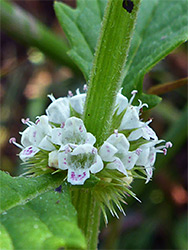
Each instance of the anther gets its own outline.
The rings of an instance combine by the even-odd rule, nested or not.
[[[114,133],[116,136],[117,138],[118,136],[118,129],[116,129],[115,128]]]
[[[89,89],[88,88],[87,84],[84,84],[83,89],[85,92]]]
[[[170,148],[174,145],[170,142],[171,141],[167,142],[165,146],[167,147],[165,148],[167,148],[171,147]]]
[[[73,95],[72,91],[69,90],[68,92],[68,96],[72,97]]]

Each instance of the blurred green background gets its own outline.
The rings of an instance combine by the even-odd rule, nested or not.
[[[128,198],[125,209],[127,216],[125,217],[120,214],[120,219],[112,218],[109,213],[109,224],[106,228],[101,218],[101,232],[99,238],[99,249],[188,249],[188,236],[187,203],[188,199],[187,184],[187,88],[184,86],[180,88],[162,95],[163,101],[156,107],[151,110],[144,113],[144,118],[147,119],[150,117],[154,118],[152,125],[159,137],[173,142],[174,146],[169,152],[167,156],[158,156],[155,166],[153,181],[145,185],[144,181],[140,180],[135,180],[132,184],[132,189],[143,203],[140,203],[132,198]],[[68,90],[73,90],[73,94],[78,87],[81,91],[85,82],[83,76],[75,69],[62,64],[57,64],[36,48],[25,46],[13,39],[2,28],[1,37],[1,78],[0,91],[1,113],[0,139],[1,155],[1,169],[8,172],[13,176],[18,175],[23,172],[23,168],[17,156],[19,149],[8,143],[9,137],[16,137],[18,142],[20,139],[19,132],[26,128],[21,122],[21,118],[29,117],[33,121],[37,115],[45,114],[45,109],[50,102],[46,95],[52,93],[56,98],[67,95]],[[181,78],[187,77],[187,44],[184,44],[158,64],[150,73],[145,76],[144,83],[144,90],[147,91],[151,87],[159,84],[177,80]],[[13,1],[50,28],[53,32],[66,39],[57,21],[53,8],[53,1],[30,1]],[[76,6],[75,1],[64,1],[72,6]]]

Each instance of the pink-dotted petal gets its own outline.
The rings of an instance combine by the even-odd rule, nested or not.
[[[68,182],[72,184],[73,185],[83,185],[86,180],[90,177],[90,174],[88,169],[68,169],[68,179],[67,177]]]
[[[67,160],[67,154],[64,152],[59,152],[58,155],[58,168],[64,170],[68,169],[69,168]]]
[[[124,165],[127,170],[130,170],[134,167],[139,156],[136,152],[137,151],[133,151],[131,152],[127,152],[129,153],[125,156],[124,157],[122,160],[122,161]]]
[[[146,166],[144,165],[148,164],[148,160],[150,149],[149,148],[145,148],[143,149],[142,150],[142,151],[139,156],[136,162],[136,165],[139,166]]]
[[[31,146],[29,146],[25,148],[20,152],[19,156],[22,161],[26,161],[34,156],[34,155],[40,151],[37,147]]]
[[[54,128],[51,133],[51,139],[52,143],[59,145],[61,145],[63,143],[63,139],[62,139],[64,131],[64,129],[62,128]]]
[[[115,156],[115,152],[116,154],[118,150],[111,144],[106,141],[101,147],[99,151],[99,155],[100,155],[103,161],[110,162],[114,161],[115,157],[114,154]]]

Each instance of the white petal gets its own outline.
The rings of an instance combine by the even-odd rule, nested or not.
[[[124,134],[119,133],[117,134],[112,134],[107,140],[107,142],[111,144],[116,148],[117,148],[118,152],[118,153],[123,154],[127,154],[128,150],[130,145],[127,139]]]
[[[50,141],[48,136],[45,136],[39,144],[38,146],[39,148],[44,150],[51,151],[57,149],[55,147]]]
[[[86,143],[93,145],[95,144],[96,140],[95,135],[94,137],[91,133],[87,133],[87,136]]]
[[[156,150],[153,146],[150,151],[149,158],[148,159],[149,163],[147,163],[151,165],[149,166],[153,166],[155,162],[156,158]]]
[[[53,129],[52,130],[51,135],[51,139],[49,139],[53,142],[52,143],[59,145],[61,145],[63,142],[63,137],[64,129],[62,128],[55,128]]]
[[[91,173],[96,173],[102,170],[104,165],[102,160],[100,156],[98,154],[97,157],[96,161],[90,168]]]
[[[59,98],[54,101],[50,104],[46,110],[46,111],[49,121],[57,124],[61,124],[66,121],[66,120],[70,115],[69,99],[65,97],[63,98]]]
[[[40,132],[44,134],[44,135],[48,134],[51,130],[51,126],[49,125],[49,121],[47,116],[46,115],[42,115],[42,116],[37,117],[36,125],[36,129],[42,131]]]
[[[77,144],[85,143],[87,139],[87,134],[86,129],[82,120],[78,118],[75,117],[71,117],[66,120],[65,125],[63,129],[64,133],[63,134],[62,141],[63,139],[64,144],[70,143]]]
[[[22,133],[21,140],[21,144],[25,147],[32,145],[31,144],[30,139],[31,127],[29,127],[25,129]]]
[[[105,141],[101,147],[99,151],[99,155],[100,155],[103,161],[109,162],[114,161],[115,157],[114,158],[115,152],[116,154],[118,150],[111,144],[106,141]]]
[[[121,94],[119,93],[117,94],[116,105],[118,109],[117,114],[118,116],[123,110],[124,112],[125,108],[127,108],[128,104],[128,99],[124,96]]]
[[[126,169],[129,170],[133,168],[136,163],[137,160],[139,156],[137,155],[135,151],[131,151],[133,152],[128,152],[128,154],[121,159]]]
[[[26,161],[31,158],[37,153],[40,151],[37,147],[31,146],[29,146],[25,148],[19,153],[19,156],[22,161]]]
[[[144,148],[146,149],[142,149],[142,151],[139,156],[136,162],[136,165],[139,166],[144,166],[148,164],[148,162],[149,158],[148,160],[150,149],[148,148]]]
[[[73,185],[83,185],[86,179],[88,179],[90,176],[89,170],[87,169],[68,169],[68,180],[67,178],[68,182],[69,182]]]
[[[147,124],[146,127],[145,125],[143,129],[145,133],[145,137],[143,136],[145,139],[149,140],[151,138],[155,140],[158,140],[158,138],[156,134],[153,129],[151,129]],[[149,139],[147,139],[148,137],[146,136],[149,136]]]
[[[64,152],[59,152],[58,155],[58,168],[64,170],[68,169],[67,156],[68,155]]]
[[[83,114],[83,107],[85,102],[86,96],[86,94],[79,94],[70,98],[70,102],[71,106],[77,113],[82,114]]]
[[[147,176],[146,182],[147,184],[152,177],[153,173],[153,168],[148,164],[149,165],[145,166],[145,168]]]
[[[138,113],[136,107],[135,107],[131,105],[132,106],[128,106],[128,107],[120,125],[119,130],[123,130],[130,129],[138,128],[142,126],[142,122],[140,122]]]
[[[58,168],[58,156],[59,152],[56,150],[53,151],[49,153],[48,164],[50,167]]]
[[[87,154],[88,153],[92,153],[92,150],[95,149],[91,144],[82,144],[84,145],[79,145],[79,146],[75,148],[71,154],[72,155],[86,154],[85,153]]]
[[[119,158],[115,157],[115,160],[112,162],[108,164],[107,164],[106,168],[111,169],[115,169],[127,176],[128,176],[128,174],[123,163],[122,162]]]

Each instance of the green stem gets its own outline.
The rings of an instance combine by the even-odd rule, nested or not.
[[[11,3],[7,1],[1,0],[0,17],[1,26],[2,30],[12,37],[16,39],[20,42],[29,46],[32,46],[37,48],[43,52],[58,63],[69,66],[76,72],[80,72],[77,67],[72,61],[67,54],[66,54],[69,48],[66,42],[58,36],[52,32],[44,25],[28,13],[16,5]]]
[[[96,201],[92,190],[88,189],[78,189],[80,190],[76,190],[72,191],[72,201],[77,211],[78,215],[78,224],[84,234],[86,238],[87,244],[87,250],[90,250],[97,249],[98,239],[99,228],[100,216],[100,207]]]
[[[84,122],[88,131],[94,134],[97,140],[97,144],[100,146],[109,135],[109,130],[111,125],[111,121],[116,99],[117,93],[121,87],[123,70],[126,60],[130,43],[134,28],[140,0],[133,0],[134,4],[133,12],[129,13],[122,7],[122,0],[109,0],[104,15],[100,36],[97,44],[95,56],[89,80],[89,86],[85,108],[84,118]]]

